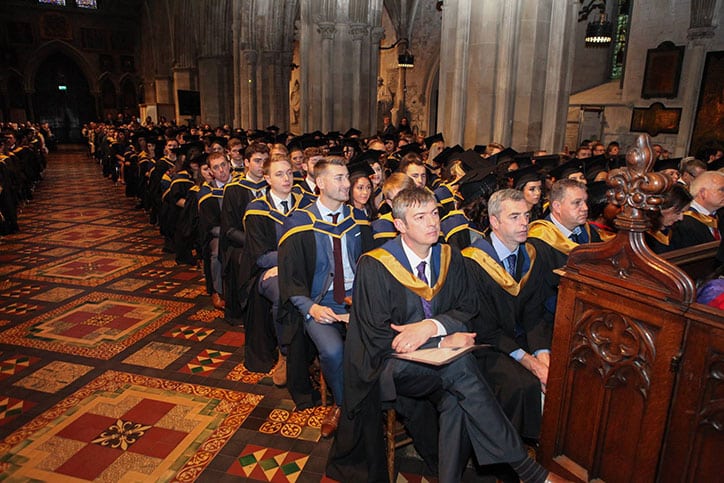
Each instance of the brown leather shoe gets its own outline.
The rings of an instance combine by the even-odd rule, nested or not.
[[[272,380],[275,386],[282,387],[286,385],[287,379],[287,373],[286,356],[279,354],[278,360],[271,372],[272,376]]]
[[[224,310],[225,306],[225,302],[218,293],[213,293],[211,296],[211,300],[214,307],[218,310]]]
[[[322,437],[326,438],[330,437],[336,432],[341,414],[341,408],[335,404],[327,413],[322,421],[320,430]]]

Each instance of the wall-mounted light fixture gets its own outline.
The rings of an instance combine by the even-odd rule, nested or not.
[[[586,47],[608,47],[612,41],[613,28],[611,22],[607,20],[605,11],[606,7],[606,0],[589,0],[587,5],[583,5],[587,0],[580,0],[582,5],[580,12],[579,10],[578,21],[580,22],[588,19],[589,16],[596,8],[599,12],[599,19],[588,23],[585,39]]]
[[[396,47],[401,44],[404,44],[404,52],[398,55],[398,68],[414,68],[414,55],[412,55],[408,49],[409,44],[409,40],[406,38],[401,38],[391,45],[386,47],[380,46],[378,50],[389,50]]]

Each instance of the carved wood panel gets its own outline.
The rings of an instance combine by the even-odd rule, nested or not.
[[[663,455],[658,480],[664,482],[681,482],[719,481],[721,479],[722,459],[724,452],[724,326],[713,327],[709,324],[702,323],[695,317],[690,323],[686,338],[686,346],[682,354],[682,361],[679,379],[674,395],[672,405],[670,429]],[[702,313],[710,316],[711,320],[722,320],[721,311],[705,308]]]
[[[684,327],[677,323],[678,316],[651,305],[653,301],[602,289],[563,278],[561,282],[552,354],[565,353],[563,360],[555,357],[549,378],[548,394],[561,396],[546,400],[544,419],[542,456],[544,463],[572,478],[585,481],[596,478],[606,481],[649,481],[654,479],[668,408],[667,402],[673,387],[674,377],[669,371],[670,360],[678,353]]]

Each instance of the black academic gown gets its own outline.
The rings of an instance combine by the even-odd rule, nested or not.
[[[646,243],[653,252],[657,254],[661,254],[672,250],[671,239],[672,232],[670,228],[665,230],[656,230],[658,231],[649,230],[644,235]]]
[[[220,217],[220,246],[219,250],[222,262],[223,280],[223,290],[226,304],[225,318],[234,325],[241,324],[242,308],[242,297],[239,285],[239,272],[245,239],[243,220],[247,205],[255,198],[264,194],[267,184],[264,180],[255,183],[245,178],[240,178],[225,185]]]
[[[374,247],[369,223],[363,211],[345,207],[346,217],[336,226],[318,220],[318,213],[313,205],[304,210],[295,210],[285,223],[285,234],[280,240],[278,249],[280,301],[278,318],[283,327],[280,341],[288,347],[287,370],[287,387],[298,408],[311,407],[319,403],[319,394],[313,389],[309,376],[308,368],[316,353],[316,347],[304,332],[302,315],[290,299],[298,296],[311,297],[317,259],[317,244],[315,232],[329,230],[341,231],[346,228],[345,236],[352,263],[356,263],[358,256]],[[352,257],[353,251],[356,256]]]
[[[543,323],[544,301],[541,285],[544,277],[541,272],[543,264],[538,261],[536,251],[532,244],[526,243],[519,247],[515,279],[504,269],[489,239],[481,239],[463,251],[472,287],[476,294],[479,305],[478,315],[472,321],[477,343],[492,345],[491,349],[476,351],[480,368],[496,395],[506,414],[522,437],[534,440],[539,438],[541,421],[541,388],[539,379],[509,355],[520,349],[532,354],[541,349],[550,350],[552,334],[550,324]]]
[[[545,298],[545,309],[544,318],[549,324],[553,324],[557,298],[557,293],[560,277],[552,271],[563,267],[567,262],[569,253],[579,244],[565,238],[550,219],[550,214],[547,219],[533,221],[529,226],[528,240],[535,247],[538,259],[544,265],[543,274],[544,279],[542,287]],[[583,228],[581,243],[601,242],[601,238],[593,225],[586,223]]]
[[[706,214],[700,213],[694,208],[691,208],[684,213],[683,219],[672,226],[671,242],[670,245],[672,250],[677,249],[684,248],[710,242],[716,240],[712,230],[719,230],[717,217]]]
[[[300,195],[293,195],[294,204],[286,215],[275,206],[271,196],[268,192],[264,197],[252,201],[247,207],[244,220],[246,239],[239,269],[239,283],[242,294],[242,316],[245,322],[246,342],[244,348],[244,364],[247,369],[254,372],[269,372],[277,362],[277,339],[275,326],[271,314],[271,302],[259,293],[258,286],[261,277],[265,271],[276,265],[279,238],[284,234],[284,222],[307,199]],[[260,266],[262,260],[269,266]]]
[[[150,220],[151,224],[156,224],[161,211],[163,191],[162,188],[162,181],[164,176],[168,170],[174,167],[174,161],[162,156],[149,171],[149,177],[147,186],[148,190],[147,192]]]
[[[442,413],[438,442],[441,452],[440,465],[456,467],[461,475],[470,450],[467,430],[475,430],[468,436],[476,441],[472,445],[480,464],[490,464],[524,459],[525,453],[514,429],[506,419],[478,370],[473,355],[466,355],[447,365],[435,369],[425,368],[435,374],[415,375],[423,366],[393,358],[392,341],[396,334],[390,324],[404,325],[425,319],[420,294],[430,301],[434,318],[442,324],[448,333],[468,330],[468,321],[477,313],[473,291],[468,289],[468,278],[461,253],[447,245],[439,244],[434,246],[431,260],[432,288],[415,278],[403,252],[400,237],[361,257],[355,282],[348,334],[345,345],[345,398],[343,413],[327,467],[327,475],[342,481],[387,481],[384,466],[384,446],[379,441],[382,432],[380,418],[384,402],[400,401],[402,396],[418,399],[432,401]],[[406,426],[418,443],[420,439],[429,440],[435,418],[410,419],[408,414]],[[451,403],[457,406],[456,414],[466,421],[483,422],[497,436],[481,441],[479,425],[450,425],[452,421],[446,408]],[[432,338],[422,347],[436,347],[440,338]],[[466,396],[452,398],[459,391]]]

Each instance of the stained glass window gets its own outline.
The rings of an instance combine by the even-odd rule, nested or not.
[[[59,6],[66,6],[66,1],[64,0],[37,0],[42,4],[47,4]]]
[[[617,5],[617,15],[614,29],[613,50],[610,79],[620,79],[623,75],[625,57],[630,18],[631,4],[631,0],[618,0]]]
[[[75,0],[76,2],[77,7],[84,8],[93,9],[97,9],[97,1],[95,0]]]

